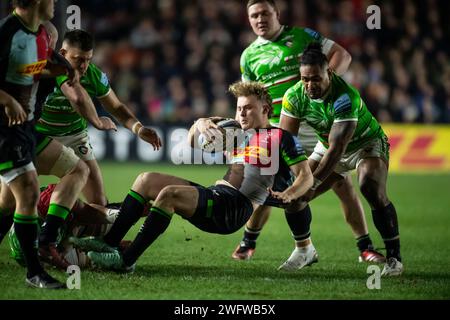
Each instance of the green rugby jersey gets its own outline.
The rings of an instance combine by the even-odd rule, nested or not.
[[[270,120],[272,124],[278,126],[282,101],[284,93],[300,79],[299,72],[299,58],[309,43],[314,42],[320,42],[323,47],[323,52],[327,55],[334,42],[321,36],[318,32],[307,28],[290,27],[284,26],[279,36],[273,41],[267,40],[259,37],[242,52],[240,64],[243,81],[256,81],[264,83],[268,89],[273,101],[273,105],[274,109],[273,116]]]
[[[61,85],[69,78],[65,75],[56,78],[56,86],[53,92],[48,96],[46,101],[43,106],[42,115],[36,126],[36,130],[41,133],[50,136],[64,136],[79,133],[87,128],[87,120],[82,117],[72,106],[61,90]],[[110,85],[107,75],[96,66],[90,63],[86,73],[80,79],[80,83],[87,92],[91,98],[100,98],[106,96],[110,90]]]
[[[328,137],[333,123],[347,121],[357,121],[358,123],[352,138],[345,152],[351,152],[358,149],[372,139],[378,137],[383,137],[384,133],[380,125],[367,108],[358,91],[352,86],[348,84],[340,77],[333,73],[330,89],[323,99],[310,99],[307,94],[302,82],[300,81],[288,90],[284,96],[282,104],[282,114],[305,121],[315,130],[321,142],[328,148]]]

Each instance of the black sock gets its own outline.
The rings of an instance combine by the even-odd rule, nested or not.
[[[13,214],[6,215],[2,215],[0,212],[0,244],[7,233],[8,233],[13,223]]]
[[[37,216],[27,216],[16,213],[14,215],[14,225],[15,233],[22,249],[27,267],[27,277],[30,278],[34,276],[43,272],[43,269],[39,261],[37,251],[37,246],[38,220]]]
[[[125,236],[131,227],[138,221],[141,216],[146,200],[141,195],[134,191],[130,190],[127,196],[122,204],[119,214],[109,232],[105,235],[104,240],[107,244],[113,247],[118,247],[120,242]]]
[[[400,261],[401,261],[400,251],[400,247],[399,230],[397,216],[395,208],[391,202],[389,205],[384,208],[380,209],[372,210],[373,220],[375,225],[377,229],[380,233],[386,246],[387,254],[386,253],[387,258],[393,257]]]
[[[374,250],[373,244],[368,233],[356,239],[357,243],[357,246],[360,252],[362,252],[366,250]]]
[[[153,206],[150,210],[150,212],[144,223],[141,227],[136,237],[129,247],[124,251],[123,256],[123,260],[126,266],[132,266],[142,254],[157,238],[161,234],[166,230],[169,225],[171,220],[172,214],[168,213],[161,209]]]
[[[253,229],[246,226],[245,227],[244,236],[242,241],[244,242],[246,247],[249,247],[255,249],[256,245],[256,241],[259,236],[262,229]]]
[[[39,238],[39,245],[47,245],[50,243],[57,243],[58,232],[60,228],[64,223],[67,217],[70,213],[69,209],[60,205],[53,203],[49,205],[48,213],[45,221],[42,227],[41,232]]]
[[[308,204],[305,208],[297,212],[291,213],[285,212],[285,216],[293,236],[296,241],[301,241],[310,238],[310,225],[312,220],[312,216],[311,211]]]

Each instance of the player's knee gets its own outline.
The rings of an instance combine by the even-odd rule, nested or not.
[[[79,160],[69,173],[77,177],[77,182],[83,185],[85,185],[89,176],[90,172],[89,168],[85,162],[81,160]]]
[[[173,203],[177,198],[179,194],[179,189],[175,186],[165,186],[160,192],[156,201],[159,204],[166,204]]]

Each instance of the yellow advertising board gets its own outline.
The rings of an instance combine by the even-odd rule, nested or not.
[[[390,171],[395,172],[450,172],[450,125],[392,125],[382,124],[383,129],[389,138],[390,148]]]

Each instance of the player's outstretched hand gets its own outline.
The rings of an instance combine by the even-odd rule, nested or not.
[[[103,116],[98,118],[100,123],[98,128],[97,129],[106,131],[111,130],[117,131],[117,128],[115,124],[109,117]]]
[[[8,126],[10,127],[15,125],[19,125],[25,122],[27,118],[27,114],[26,113],[22,107],[17,101],[16,99],[11,99],[11,102],[5,105],[5,113],[8,119]]]
[[[270,188],[268,188],[268,190],[271,196],[276,199],[281,200],[283,203],[288,204],[295,200],[294,195],[293,193],[282,192],[278,192],[274,191]]]
[[[138,137],[147,142],[153,146],[154,150],[158,150],[161,148],[162,144],[161,138],[158,135],[154,130],[143,126],[144,127],[139,128],[138,135]]]

